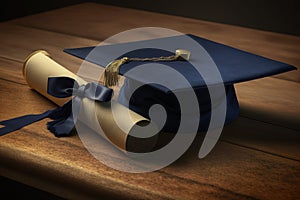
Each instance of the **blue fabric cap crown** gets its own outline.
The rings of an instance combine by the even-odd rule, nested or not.
[[[119,96],[119,102],[125,105],[129,102],[129,108],[143,116],[148,117],[149,108],[155,104],[159,104],[163,106],[167,113],[167,120],[162,131],[173,132],[177,131],[180,120],[180,107],[175,93],[180,93],[184,95],[187,90],[192,88],[195,92],[198,99],[200,111],[199,131],[205,131],[209,124],[211,116],[211,101],[208,86],[224,84],[226,94],[217,98],[220,103],[225,100],[227,101],[227,107],[225,124],[229,123],[238,117],[239,107],[234,87],[235,83],[242,82],[273,75],[296,69],[296,68],[290,65],[263,57],[192,35],[183,35],[142,41],[101,46],[66,49],[64,51],[72,55],[91,62],[103,67],[113,60],[121,58],[125,56],[130,57],[144,58],[166,56],[173,55],[176,49],[185,49],[191,51],[191,62],[178,60],[170,62],[154,62],[159,64],[166,65],[182,75],[188,82],[191,87],[187,87],[186,82],[180,80],[162,73],[155,67],[151,68],[152,62],[144,62],[138,61],[126,63],[121,66],[119,73],[126,77],[124,84],[121,89]],[[191,38],[202,47],[215,65],[221,76],[221,79],[216,79],[207,63],[203,61],[204,56],[199,54],[187,43],[178,42],[187,37]],[[134,69],[147,63],[149,70],[138,70],[133,73],[129,73]],[[161,77],[163,79],[161,84],[153,84],[153,77]],[[194,68],[195,62],[204,72],[205,77]],[[199,118],[187,113],[191,123]],[[172,89],[164,86],[164,82],[167,85],[172,85]],[[168,50],[161,48],[157,47],[168,47]]]

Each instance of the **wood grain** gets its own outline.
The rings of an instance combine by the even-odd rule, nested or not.
[[[22,68],[23,62],[18,62],[0,57],[0,77],[1,79],[10,81],[26,85],[26,82],[23,77],[22,72]]]
[[[238,96],[241,107],[241,114],[244,116],[249,117],[271,123],[277,124],[299,130],[300,119],[299,116],[300,106],[298,102],[300,99],[300,94],[294,91],[300,91],[300,84],[284,80],[279,80],[272,78],[265,78],[260,80],[250,81],[245,83],[237,84],[236,85]],[[75,73],[82,64],[82,60],[81,60],[62,52],[64,48],[72,46],[79,46],[92,45],[96,44],[96,41],[87,39],[83,39],[73,36],[31,28],[23,27],[6,23],[2,24],[2,26],[4,31],[0,32],[0,42],[4,43],[3,48],[0,49],[0,56],[4,58],[12,59],[23,63],[26,57],[35,50],[40,49],[45,49],[49,52],[53,59]],[[94,65],[85,66],[90,70],[89,76],[99,69]],[[11,68],[5,68],[8,74],[12,70],[18,69],[14,66]],[[0,73],[5,73],[4,70]],[[87,77],[88,73],[84,76]]]
[[[300,98],[299,93],[294,92],[300,90],[300,84],[288,81],[271,78],[260,79],[249,83],[237,84],[237,92],[241,109],[241,116],[245,116],[243,124],[237,123],[230,127],[235,127],[235,130],[243,129],[243,127],[250,127],[243,131],[245,131],[244,136],[240,136],[238,131],[232,131],[234,132],[227,131],[230,136],[228,141],[250,147],[255,148],[285,156],[295,159],[299,159],[299,155],[297,149],[298,136],[300,128],[299,126],[300,122],[299,114],[300,108],[298,102]],[[1,78],[24,84],[21,71],[22,63],[0,59],[2,64],[1,67]],[[267,129],[266,133],[262,133],[258,130],[265,130],[265,124],[270,123],[288,128],[283,130],[281,127]],[[250,138],[256,134],[256,142],[248,144],[249,140],[242,141],[244,137]],[[266,123],[263,123],[259,126],[251,126],[255,121],[256,119]],[[66,58],[61,57],[61,62],[66,63],[70,62],[66,54]],[[282,144],[278,143],[278,142],[286,141],[286,148],[282,148]],[[250,126],[246,123],[247,118],[251,118],[253,123],[249,123]],[[276,141],[272,140],[277,134],[281,136]],[[272,142],[277,143],[276,147],[272,146]],[[270,139],[266,140],[267,135]],[[289,144],[290,141],[295,143]],[[92,65],[91,68],[96,67]],[[290,132],[293,134],[286,134]],[[231,137],[233,133],[234,138]],[[72,71],[75,72],[73,67]],[[288,155],[285,151],[289,152]],[[48,48],[52,48],[50,45]],[[274,88],[278,88],[275,91]],[[284,88],[289,88],[288,90]]]
[[[250,148],[254,148],[275,154],[298,160],[300,156],[299,152],[300,148],[298,144],[300,141],[300,131],[282,127],[263,122],[257,121],[259,119],[255,118],[251,119],[241,116],[237,121],[230,125],[225,127],[223,135],[224,140]],[[53,104],[50,103],[51,107],[49,107],[49,101],[28,88],[27,86],[23,87],[16,85],[12,85],[11,87],[3,86],[6,92],[17,90],[23,95],[27,94],[26,96],[22,96],[23,101],[32,104],[27,112],[28,107],[23,107],[23,105],[18,106],[14,106],[14,102],[6,98],[1,99],[1,103],[7,105],[2,110],[3,120],[6,118],[11,118],[20,115],[33,112],[34,113],[42,112],[48,109],[53,108]],[[4,72],[8,72],[15,75],[13,76],[8,76],[8,74],[4,74],[4,77],[0,76],[1,79],[6,78],[6,80],[23,84],[22,74],[20,69],[15,71],[9,71],[9,69],[15,69],[11,66],[18,66],[20,63],[9,61],[10,65],[6,65],[6,60],[0,59],[0,65]],[[39,104],[35,103],[35,101],[45,102],[46,103]],[[272,107],[279,107],[281,104],[276,104]],[[275,83],[283,80],[274,79]],[[294,116],[290,116],[290,120],[292,120]],[[278,99],[279,102],[284,100],[282,99]],[[283,98],[285,96],[279,96],[279,98]],[[295,110],[293,109],[285,108],[289,110]],[[276,113],[270,116],[274,117]],[[282,117],[280,113],[278,118]],[[259,95],[265,94],[263,92]],[[243,101],[247,102],[247,99]],[[284,104],[287,106],[290,104]],[[255,110],[259,110],[259,106],[258,108]],[[37,132],[40,129],[36,129]],[[243,130],[242,134],[240,130]],[[287,83],[292,83],[288,81]]]
[[[200,132],[193,144],[183,156],[170,166],[151,173],[135,174],[124,173],[110,168],[95,159],[86,149],[77,134],[66,138],[55,138],[46,128],[46,119],[4,136],[0,138],[0,175],[16,180],[69,199],[97,199],[101,198],[126,199],[300,199],[300,156],[299,99],[300,76],[298,71],[280,75],[276,78],[266,78],[236,85],[241,111],[239,118],[224,128],[221,138],[211,153],[203,159],[198,159],[198,151],[204,135]],[[292,36],[208,22],[204,21],[90,3],[86,3],[18,19],[0,24],[0,90],[0,121],[6,119],[30,113],[39,113],[56,106],[37,93],[29,89],[22,77],[21,69],[24,59],[33,51],[41,48],[47,50],[55,60],[75,73],[83,61],[61,52],[64,48],[94,45],[112,35],[128,29],[143,26],[158,26],[170,28],[187,33],[192,33],[213,40],[268,57],[299,66],[300,38]],[[119,154],[113,154],[103,147],[99,154],[108,161],[119,165],[126,162]],[[142,39],[135,35],[130,39]],[[93,72],[95,65],[89,69]]]
[[[300,103],[299,105],[300,97],[300,84],[294,82],[283,80],[271,78],[265,78],[252,81],[246,83],[236,84],[237,95],[239,100],[241,110],[240,115],[248,117],[254,119],[258,120],[291,128],[300,131]]]
[[[298,130],[300,130],[300,117],[299,119],[300,106],[299,102],[300,98],[300,93],[294,91],[300,91],[300,84],[294,82],[271,78],[264,78],[235,85],[241,109],[241,115],[266,122],[276,124]],[[48,52],[52,55],[53,59],[61,64],[75,73],[80,66],[82,61],[80,59],[67,55],[69,54],[62,53],[62,47],[58,48],[55,44],[49,43],[47,46]],[[19,53],[6,51],[3,50],[8,49],[17,44],[22,38],[16,39],[0,51],[0,56],[8,58],[14,57],[16,61],[22,60],[32,52],[26,48],[26,44],[24,44],[22,50],[17,51]],[[30,41],[37,47],[43,45],[43,38],[39,38],[40,30],[15,26],[6,26],[17,33],[20,29],[28,34],[35,36],[34,41]],[[8,73],[12,72],[14,78],[19,73],[19,79],[22,80],[22,76],[20,73],[21,69],[21,65],[18,63],[19,69],[14,66],[7,65],[2,67],[3,69],[1,73],[6,73],[6,78],[11,77]],[[62,34],[53,33],[45,33],[49,39],[56,39],[63,47],[65,41],[71,40],[69,36]],[[92,74],[96,74],[99,69],[97,66],[91,64],[85,66],[89,74],[83,74],[84,78]],[[9,35],[12,37],[14,36],[17,38],[17,36],[11,32]],[[78,41],[79,45],[81,42],[79,39]],[[74,44],[77,45],[77,44],[74,40]]]
[[[243,118],[239,118],[236,122],[225,128],[222,139],[207,158],[201,160],[196,157],[199,147],[199,139],[183,157],[169,167],[153,173],[134,175],[126,174],[110,169],[93,158],[85,149],[77,136],[65,138],[56,138],[46,130],[45,120],[29,126],[1,138],[0,149],[1,160],[6,160],[2,165],[1,173],[4,175],[65,197],[72,198],[83,196],[92,197],[103,195],[115,197],[119,195],[130,198],[165,198],[194,199],[200,195],[206,198],[246,199],[253,198],[271,199],[275,197],[279,198],[293,198],[298,195],[299,169],[300,163],[282,156],[299,157],[299,146],[299,137],[295,137],[295,132],[290,130]],[[28,113],[38,113],[48,109],[53,108],[53,104],[31,90],[26,86],[0,79],[0,93],[7,98],[1,98],[2,109],[0,115],[0,120]],[[263,134],[275,132],[279,141],[285,139],[293,141],[297,144],[290,143],[283,146],[275,139],[269,139]],[[289,176],[289,174],[296,174],[284,183],[277,184],[279,180]],[[27,105],[15,104],[14,100],[16,97],[21,98]],[[16,166],[29,162],[28,167],[20,169]],[[157,185],[156,180],[164,180],[162,184]],[[133,187],[138,181],[139,187]],[[241,180],[245,187],[240,187]],[[19,90],[17,94],[10,91]],[[106,157],[113,162],[114,158]],[[257,151],[262,148],[265,152]],[[235,141],[238,137],[242,141]],[[187,189],[190,193],[183,193]],[[119,163],[121,158],[116,158]],[[225,136],[231,133],[231,137]],[[253,143],[253,139],[259,143]],[[101,152],[107,156],[107,152]],[[75,191],[73,188],[81,188]],[[255,135],[250,137],[254,131]],[[267,148],[262,147],[267,144]],[[59,183],[55,180],[59,178]],[[86,186],[82,188],[82,183]],[[113,188],[112,192],[109,188]]]
[[[189,33],[231,46],[263,56],[290,64],[300,68],[300,37],[270,32],[235,26],[181,17],[143,11],[118,7],[111,6],[92,3],[85,3],[39,14],[26,17],[12,21],[11,23],[62,33],[79,36],[85,38],[90,38],[99,42],[104,40],[109,37],[126,30],[142,27],[161,27],[175,30],[184,33]],[[275,77],[300,82],[300,71],[284,73]],[[139,39],[139,35],[131,37],[134,39]],[[147,35],[148,33],[140,33]],[[153,34],[160,34],[158,33],[150,33]]]
[[[18,61],[23,63],[28,55],[33,52],[42,49],[48,51],[55,60],[64,66],[75,71],[77,70],[82,62],[82,60],[69,55],[65,53],[63,53],[63,49],[69,47],[89,45],[94,45],[98,43],[92,40],[70,36],[63,34],[55,33],[47,31],[19,26],[8,24],[10,23],[2,23],[1,26],[0,37],[0,41],[2,45],[0,52],[0,56],[8,59]]]

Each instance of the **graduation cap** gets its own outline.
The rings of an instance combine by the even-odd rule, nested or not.
[[[110,82],[105,81],[106,85],[112,85],[117,82],[116,77],[112,74],[116,72],[126,77],[123,85],[120,91],[118,101],[144,117],[149,117],[149,109],[152,105],[159,104],[165,108],[167,118],[162,127],[162,131],[171,132],[176,132],[179,126],[182,115],[178,94],[185,98],[189,98],[190,95],[188,91],[192,89],[197,98],[200,112],[200,118],[192,112],[184,114],[188,122],[198,124],[198,131],[203,131],[207,130],[211,117],[212,105],[209,87],[221,85],[225,87],[225,93],[217,97],[219,103],[226,102],[225,124],[228,124],[238,117],[239,107],[234,87],[234,83],[244,82],[273,75],[297,69],[290,65],[247,52],[189,34],[183,35],[132,42],[108,45],[65,49],[64,51],[75,56],[111,70],[106,77],[113,76],[109,78]],[[132,70],[145,65],[141,70],[136,70],[132,73]],[[164,70],[163,65],[167,65],[171,70]],[[169,73],[173,70],[183,76],[175,76],[177,73]],[[179,49],[185,49],[186,51],[175,51]],[[155,84],[156,79],[161,81]],[[217,69],[218,74],[213,68]],[[190,55],[186,52],[189,51]]]

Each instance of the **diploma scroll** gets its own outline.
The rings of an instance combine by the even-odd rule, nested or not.
[[[115,145],[119,147],[121,150],[135,152],[149,152],[154,147],[157,138],[156,135],[149,137],[140,137],[142,138],[135,137],[130,134],[134,129],[147,125],[153,132],[157,132],[156,127],[147,119],[136,113],[124,106],[114,101],[110,102],[95,102],[85,97],[82,101],[80,114],[82,117],[78,119],[87,125],[97,133],[101,134],[102,131],[99,130],[99,124],[101,124],[101,128],[105,134],[105,138]],[[57,98],[47,94],[47,89],[48,77],[69,77],[76,80],[81,85],[88,83],[53,60],[46,51],[39,50],[28,56],[23,66],[23,74],[25,79],[30,87],[60,106],[67,102],[71,98]],[[114,111],[118,113],[118,118],[121,118],[122,128],[119,128],[114,119],[114,116],[112,112],[112,106]]]

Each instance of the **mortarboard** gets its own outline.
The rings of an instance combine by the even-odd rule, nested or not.
[[[132,42],[107,45],[64,49],[65,52],[103,67],[108,65],[111,61],[125,57],[132,58],[155,58],[172,56],[177,49],[185,49],[191,52],[190,59],[188,62],[183,60],[175,60],[170,62],[160,61],[140,61],[126,62],[120,66],[119,73],[125,76],[125,80],[119,94],[118,101],[143,116],[149,118],[149,108],[153,105],[158,104],[164,107],[167,115],[166,121],[162,127],[162,131],[171,132],[176,132],[180,123],[182,111],[180,107],[180,103],[176,96],[179,94],[188,99],[190,94],[187,91],[192,88],[196,95],[200,112],[200,117],[194,115],[192,111],[185,114],[191,124],[198,123],[198,131],[206,131],[210,123],[212,106],[209,87],[223,85],[225,90],[224,94],[215,98],[221,103],[226,102],[225,124],[228,124],[238,117],[239,107],[234,87],[234,83],[244,82],[277,74],[296,69],[296,68],[288,64],[280,62],[247,52],[189,34],[162,38]],[[136,69],[142,65],[148,65],[140,70],[136,70],[132,73],[132,69]],[[172,70],[181,74],[182,77],[173,75]],[[215,66],[220,76],[216,75],[213,68]],[[161,65],[167,65],[171,70],[167,70]],[[154,67],[154,62],[159,65]],[[160,80],[159,84],[154,81]]]

